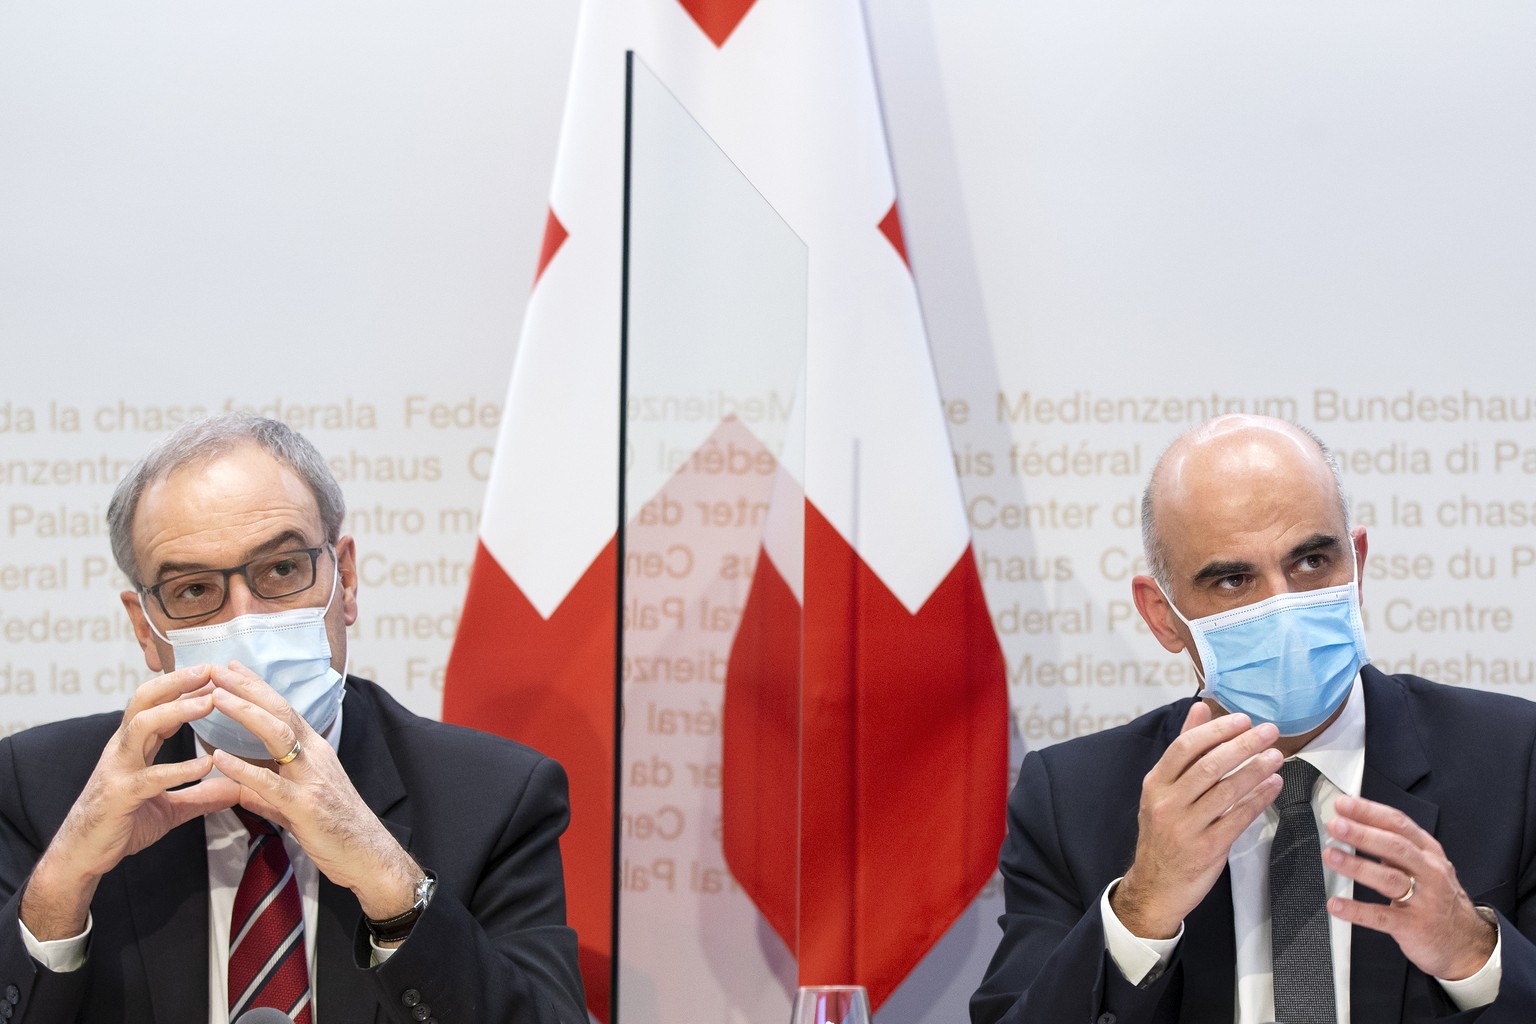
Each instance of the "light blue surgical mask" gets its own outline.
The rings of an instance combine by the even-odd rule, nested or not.
[[[1273,722],[1283,737],[1305,734],[1322,724],[1345,702],[1362,665],[1368,663],[1357,585],[1352,583],[1317,590],[1279,594],[1256,603],[1193,620],[1186,619],[1165,593],[1163,598],[1191,631],[1203,668],[1201,696],[1213,699],[1229,711],[1247,713],[1255,724]]]
[[[325,606],[243,615],[221,623],[159,632],[150,619],[151,629],[173,648],[177,669],[200,664],[224,665],[237,660],[273,687],[317,732],[323,732],[334,722],[342,700],[344,676],[331,667],[331,650],[324,620],[340,582],[333,554],[333,587]],[[253,733],[218,709],[191,723],[193,730],[206,744],[246,759],[266,759],[273,756]]]

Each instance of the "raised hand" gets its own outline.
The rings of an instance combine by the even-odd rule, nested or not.
[[[1329,868],[1393,900],[1385,906],[1337,897],[1328,901],[1328,911],[1340,919],[1390,934],[1410,961],[1430,976],[1457,981],[1476,973],[1489,960],[1497,940],[1497,928],[1480,915],[1459,883],[1456,872],[1440,844],[1400,810],[1362,798],[1340,797],[1335,804],[1336,817],[1327,825],[1330,836],[1355,848],[1356,855],[1331,847],[1323,853]]]
[[[1276,772],[1284,758],[1273,746],[1279,731],[1269,722],[1253,728],[1247,715],[1232,714],[1214,718],[1208,706],[1198,700],[1188,712],[1180,734],[1144,778],[1138,816],[1138,838],[1133,862],[1111,897],[1111,909],[1134,935],[1151,939],[1173,938],[1187,914],[1202,901],[1221,874],[1233,842],[1278,795],[1282,785]]]

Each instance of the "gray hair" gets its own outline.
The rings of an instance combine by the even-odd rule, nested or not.
[[[1153,493],[1168,452],[1182,440],[1206,428],[1207,424],[1202,424],[1181,435],[1168,445],[1158,459],[1141,497],[1141,531],[1143,550],[1148,572],[1167,594],[1172,583],[1169,551],[1155,521]],[[1350,513],[1344,490],[1340,465],[1332,449],[1310,428],[1288,421],[1281,421],[1312,441],[1332,474],[1339,511],[1348,534],[1350,527]]]
[[[339,539],[345,514],[345,501],[339,484],[322,456],[308,440],[281,421],[246,413],[232,413],[192,420],[165,437],[130,469],[114,490],[107,511],[111,548],[118,567],[137,585],[139,581],[132,534],[138,505],[145,488],[185,466],[214,458],[250,443],[258,446],[292,469],[305,482],[315,499],[327,543],[333,544]]]

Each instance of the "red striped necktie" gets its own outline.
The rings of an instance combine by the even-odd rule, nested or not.
[[[228,987],[231,1022],[254,1007],[271,1007],[288,1014],[296,1024],[312,1024],[311,1003],[300,896],[290,862],[280,835],[271,823],[240,807],[233,808],[251,836],[244,873],[235,897],[231,922]]]

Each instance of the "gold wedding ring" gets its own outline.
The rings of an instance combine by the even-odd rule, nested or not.
[[[301,752],[301,743],[296,739],[292,748],[288,753],[281,757],[275,758],[275,763],[279,765],[287,765],[297,758]],[[1409,896],[1412,896],[1412,887],[1410,884],[1410,889]],[[1407,897],[1404,897],[1405,902]]]
[[[1401,906],[1408,904],[1416,892],[1416,880],[1414,876],[1410,875],[1407,891],[1401,896],[1393,900],[1394,904]]]

